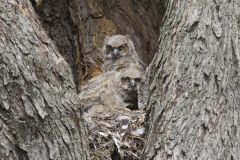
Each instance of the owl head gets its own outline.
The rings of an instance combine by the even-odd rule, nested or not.
[[[141,83],[142,71],[135,67],[131,67],[117,72],[117,76],[115,78],[115,82],[112,84],[115,84],[115,91],[120,98],[125,104],[126,105],[125,107],[131,110],[139,109],[138,108],[138,96],[139,90]]]
[[[129,55],[130,51],[133,47],[133,43],[132,42],[129,38],[128,36],[120,35],[113,35],[115,36],[107,37],[106,36],[105,42],[103,47],[104,57],[105,59],[115,61],[120,58]]]
[[[125,92],[128,94],[133,94],[138,92],[140,84],[142,79],[141,76],[142,78],[142,73],[139,69],[133,68],[132,67],[130,68],[125,70],[121,73],[120,78],[121,87],[124,91]]]

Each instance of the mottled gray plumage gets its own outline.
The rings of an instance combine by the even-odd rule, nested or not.
[[[102,108],[127,107],[136,109],[137,107],[139,86],[141,81],[141,77],[143,72],[142,67],[139,63],[133,42],[129,38],[128,36],[120,35],[114,35],[106,38],[103,48],[104,57],[103,74],[90,80],[82,89],[80,96],[81,101],[86,111],[93,106],[96,108]]]
[[[138,103],[137,105],[138,99],[138,94],[140,85],[142,78],[141,79],[142,75],[143,72],[141,68],[139,68],[131,66],[132,67],[123,70],[119,72],[118,76],[113,84],[113,88],[115,88],[115,91],[118,97],[124,102],[125,106],[131,109],[137,109],[138,107]]]
[[[115,36],[107,37],[106,38],[103,47],[104,60],[103,71],[105,72],[114,70],[117,71],[128,68],[135,63],[139,63],[139,62],[135,48],[133,43],[128,36],[120,35],[113,35]]]
[[[104,139],[113,131],[118,133],[110,134],[113,138],[114,144],[120,149],[118,144],[124,139],[125,142],[127,135],[134,135],[134,137],[141,137],[144,133],[144,127],[139,128],[132,124],[133,122],[137,124],[138,120],[132,121],[141,115],[141,112],[135,111],[130,111],[138,109],[138,96],[141,80],[142,82],[143,69],[138,60],[133,43],[127,36],[120,35],[116,35],[111,37],[106,38],[105,43],[103,49],[104,53],[104,57],[103,74],[99,76],[92,78],[87,84],[82,87],[81,92],[79,96],[83,107],[84,112],[83,116],[87,123],[89,130],[97,133],[102,133],[102,136],[106,136]],[[99,134],[94,139],[98,139]],[[131,145],[133,142],[132,137],[131,139]]]
[[[82,92],[79,96],[82,104],[84,106],[84,110],[88,110],[90,108],[97,106],[104,106],[105,109],[120,107],[137,106],[137,97],[140,83],[142,74],[141,70],[137,68],[130,67],[130,68],[119,71],[120,72],[114,71],[110,71],[103,74],[91,80],[82,88]]]

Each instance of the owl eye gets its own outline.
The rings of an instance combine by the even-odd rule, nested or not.
[[[108,45],[106,46],[108,51],[109,51],[113,51],[113,47],[110,45]],[[106,53],[108,54],[109,52]]]
[[[127,46],[127,44],[124,44],[118,47],[119,51],[123,51]]]
[[[122,77],[121,80],[121,82],[128,82],[130,79],[130,77]]]

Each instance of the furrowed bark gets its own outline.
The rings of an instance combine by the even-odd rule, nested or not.
[[[159,32],[159,27],[162,23],[158,19],[162,19],[165,9],[162,1],[154,0],[150,1],[146,0],[131,1],[113,0],[70,0],[70,11],[74,26],[77,26],[78,34],[79,35],[76,49],[77,53],[76,58],[77,73],[82,84],[91,78],[102,73],[103,56],[101,50],[103,46],[104,38],[107,36],[111,36],[117,34],[129,35],[129,37],[133,40],[140,58],[146,67],[151,61],[156,51]]]
[[[149,126],[146,141],[146,145],[142,157],[145,160],[174,159],[178,160],[183,159],[228,159],[235,160],[240,159],[239,149],[240,145],[240,134],[239,130],[240,116],[240,75],[239,31],[239,16],[240,5],[238,1],[215,1],[211,0],[205,1],[193,1],[183,0],[179,1],[169,0],[167,4],[166,14],[164,18],[164,22],[160,32],[159,48],[150,66],[148,74],[149,84],[148,98],[146,100],[147,105]]]
[[[73,81],[71,70],[66,62],[59,53],[55,45],[49,38],[42,27],[31,5],[28,1],[8,1],[0,0],[0,94],[0,159],[71,159],[89,159],[88,144],[85,132],[84,125],[79,108],[79,102],[77,97],[76,88]]]
[[[32,1],[41,19],[42,24],[28,1],[0,0],[0,155],[0,159],[89,159],[87,137],[85,133],[84,125],[79,108],[79,104],[70,66],[75,74],[75,83],[79,84],[101,73],[102,54],[98,49],[102,47],[105,35],[124,34],[129,34],[134,41],[139,55],[144,61],[146,65],[154,58],[148,69],[146,87],[148,89],[145,101],[148,118],[145,148],[141,159],[202,159],[240,159],[239,148],[239,129],[240,83],[240,57],[238,41],[239,37],[239,4],[237,0],[233,1],[204,0],[158,1],[86,0],[61,0],[55,3],[51,1]],[[69,65],[65,61],[60,54],[66,59]]]

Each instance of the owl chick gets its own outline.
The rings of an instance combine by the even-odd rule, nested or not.
[[[86,85],[82,86],[81,91],[81,92],[79,95],[80,101],[83,107],[83,110],[86,111],[93,107],[98,106],[107,106],[111,104],[115,101],[114,100],[112,96],[112,90],[110,86],[111,82],[112,84],[113,77],[118,73],[114,71],[110,71],[112,72],[107,72],[101,75],[91,79]],[[110,98],[109,96],[110,94]]]
[[[113,88],[115,88],[115,92],[117,97],[116,99],[121,99],[121,100],[124,105],[124,107],[126,107],[132,110],[138,109],[138,95],[140,84],[142,79],[141,79],[143,72],[140,68],[133,67],[129,67],[131,68],[128,68],[119,72],[118,75],[119,76],[116,76],[113,84]]]
[[[131,63],[136,63],[140,60],[138,60],[134,45],[133,43],[128,36],[120,35],[113,35],[115,36],[107,37],[105,40],[103,47],[104,60],[105,60],[103,67],[103,71],[105,72],[113,70],[118,71],[122,69],[128,68]]]
[[[119,71],[120,72],[114,71],[106,72],[100,76],[95,78],[83,87],[83,89],[80,95],[79,94],[80,99],[85,111],[86,111],[97,106],[102,108],[102,106],[107,110],[111,108],[119,107],[122,108],[137,109],[138,101],[138,95],[139,87],[141,80],[142,73],[139,69],[130,67],[132,68],[127,69]]]

